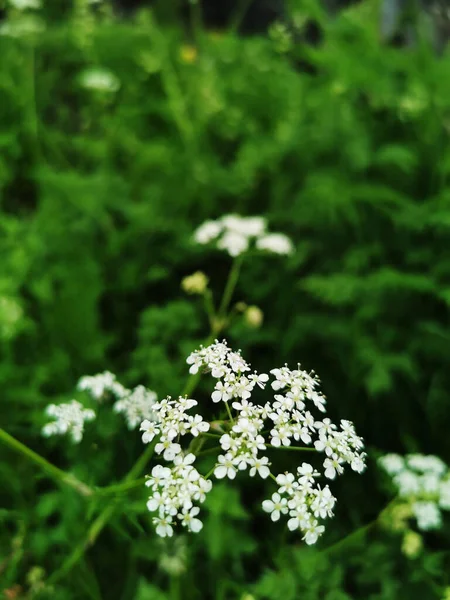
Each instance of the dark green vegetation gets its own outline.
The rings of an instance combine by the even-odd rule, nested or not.
[[[111,499],[86,499],[69,487],[60,487],[24,457],[0,445],[0,588],[8,598],[145,600],[227,598],[286,600],[423,600],[445,597],[450,527],[424,537],[425,551],[414,560],[401,553],[401,537],[377,528],[327,552],[335,542],[377,517],[391,497],[374,462],[379,451],[432,453],[450,463],[450,320],[450,55],[437,58],[424,42],[406,51],[380,45],[375,7],[363,3],[329,22],[314,5],[309,7],[326,32],[321,47],[299,49],[282,28],[272,28],[271,35],[242,39],[231,33],[216,35],[197,29],[194,53],[181,27],[146,12],[122,23],[101,9],[93,15],[80,8],[72,14],[53,14],[39,34],[0,35],[0,343],[1,427],[63,469],[68,469],[91,485],[109,485],[121,479],[142,451],[139,437],[106,411],[78,448],[64,439],[41,439],[45,405],[70,400],[78,377],[109,369],[127,386],[143,383],[162,396],[180,394],[186,379],[185,357],[208,333],[201,305],[181,292],[180,279],[198,269],[206,271],[218,296],[231,264],[228,256],[191,245],[192,230],[203,221],[231,212],[266,215],[272,229],[290,234],[298,250],[290,259],[256,256],[245,262],[234,299],[261,306],[266,319],[258,331],[237,322],[226,335],[260,372],[286,362],[318,371],[333,418],[350,418],[365,438],[371,459],[365,475],[349,474],[333,485],[338,501],[336,515],[316,549],[306,548],[297,537],[261,516],[260,501],[270,484],[217,485],[205,505],[205,527],[200,534],[165,544],[153,534],[142,487],[117,496],[110,520],[82,559],[49,589],[38,593],[42,573],[51,578],[75,548],[88,544],[87,531]],[[95,67],[109,70],[121,84],[115,92],[83,88],[81,73]],[[184,556],[186,571],[177,577],[166,557]],[[197,399],[208,402],[207,387],[197,390]],[[301,25],[305,13],[293,7],[293,15]],[[301,70],[305,60],[314,69]]]

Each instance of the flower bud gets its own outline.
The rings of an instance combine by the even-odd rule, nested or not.
[[[409,530],[404,535],[401,549],[404,555],[412,559],[416,558],[419,554],[422,548],[422,536],[416,532]]]
[[[189,294],[196,294],[201,295],[205,293],[209,281],[206,275],[202,271],[198,271],[191,275],[184,278],[181,283],[181,286],[184,291]]]
[[[259,307],[255,306],[249,306],[246,310],[244,314],[244,318],[247,325],[253,328],[258,328],[262,325],[263,319],[263,313]]]

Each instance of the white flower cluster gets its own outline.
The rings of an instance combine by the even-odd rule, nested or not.
[[[307,408],[308,404],[313,405],[322,413],[326,412],[325,406],[326,400],[317,390],[319,381],[315,374],[298,369],[291,371],[287,366],[270,371],[277,378],[272,383],[272,387],[275,391],[287,390],[284,395],[275,394],[275,401],[271,406],[267,404],[268,416],[273,423],[273,428],[270,432],[272,445],[278,447],[282,445],[289,446],[292,439],[301,441],[305,444],[311,444],[313,436],[318,438],[314,441],[315,450],[327,454],[323,464],[325,478],[334,479],[339,474],[343,473],[345,463],[349,464],[354,471],[361,473],[365,468],[365,459],[366,455],[362,450],[364,446],[363,439],[356,435],[353,424],[346,420],[341,420],[339,428],[327,418],[316,421],[311,413]]]
[[[153,410],[153,406],[157,400],[157,396],[155,392],[146,388],[142,385],[138,386],[132,390],[126,388],[116,380],[115,375],[109,372],[106,372],[92,376],[85,376],[80,379],[77,385],[77,389],[86,391],[96,400],[101,401],[109,394],[118,399],[113,406],[113,411],[124,415],[126,421],[129,429],[134,429],[145,420],[153,421],[157,419]]]
[[[54,435],[60,435],[69,434],[75,443],[79,443],[82,439],[84,428],[84,423],[95,419],[95,414],[93,410],[84,408],[82,404],[73,399],[70,403],[65,403],[60,405],[50,404],[46,409],[46,414],[56,419],[43,427],[42,434],[47,437]]]
[[[293,244],[289,237],[281,233],[267,233],[266,228],[267,226],[265,218],[260,216],[248,217],[242,217],[238,215],[230,214],[216,220],[205,221],[194,233],[194,240],[199,244],[207,244],[216,240],[218,248],[226,251],[230,256],[235,257],[248,250],[251,240],[255,240],[255,246],[257,249],[277,254],[286,255],[293,253]]]
[[[393,482],[398,491],[399,497],[410,506],[412,514],[416,518],[418,528],[425,531],[439,528],[442,523],[441,509],[450,511],[450,471],[447,465],[439,458],[431,455],[411,454],[404,457],[396,454],[387,454],[379,459],[379,463],[383,470],[392,476]]]
[[[153,407],[157,399],[157,394],[141,385],[140,385],[116,402],[113,406],[114,412],[124,414],[129,430],[134,429],[145,420],[153,421],[157,420]]]
[[[199,414],[191,415],[186,412],[198,404],[195,400],[180,396],[176,401],[169,397],[153,405],[156,420],[143,420],[140,429],[143,433],[142,437],[143,443],[149,443],[159,435],[155,448],[156,453],[162,455],[163,459],[174,463],[171,468],[158,465],[154,467],[146,485],[151,488],[153,493],[150,497],[147,506],[150,511],[157,511],[158,515],[153,518],[157,534],[164,538],[173,536],[173,524],[176,517],[180,520],[182,526],[193,532],[199,532],[203,525],[197,516],[201,510],[193,502],[202,503],[213,484],[201,475],[193,465],[196,456],[192,453],[183,451],[179,439],[187,434],[196,437],[208,431],[210,426]]]
[[[84,376],[78,381],[77,390],[85,391],[99,403],[110,395],[117,400],[113,405],[113,411],[124,415],[129,429],[134,429],[144,421],[157,421],[157,416],[153,410],[157,397],[156,393],[142,386],[138,386],[133,390],[129,390],[117,381],[115,375],[109,372],[106,372],[92,376]],[[58,406],[52,404],[47,407],[46,413],[57,418],[57,422],[52,422],[44,426],[42,435],[49,435],[70,433],[75,442],[80,442],[82,438],[84,429],[84,421],[91,421],[96,417],[95,412],[90,409],[84,409],[80,403],[74,400],[69,404],[62,404]]]
[[[92,376],[84,376],[77,382],[77,389],[81,391],[87,391],[95,400],[102,401],[106,394],[110,393],[117,398],[122,398],[129,392],[117,381],[115,375],[108,371]]]
[[[297,470],[297,476],[288,472],[274,477],[270,471],[270,463],[267,456],[261,455],[268,446],[263,436],[264,425],[267,420],[272,422],[269,438],[271,447],[290,446],[293,439],[309,446],[314,440],[314,450],[327,454],[323,464],[325,478],[333,479],[343,472],[343,465],[347,462],[357,473],[365,469],[365,456],[362,439],[356,435],[353,425],[348,421],[341,421],[339,430],[327,417],[317,422],[307,408],[307,404],[325,413],[325,399],[317,390],[319,382],[313,373],[309,374],[299,368],[293,371],[285,367],[270,371],[275,378],[271,385],[275,391],[285,390],[285,395],[275,394],[275,402],[262,405],[255,404],[249,400],[256,385],[263,389],[269,378],[267,374],[249,373],[250,367],[240,354],[229,349],[226,343],[217,341],[212,345],[194,352],[187,359],[191,373],[195,374],[201,370],[211,373],[218,381],[212,394],[212,402],[226,402],[230,400],[236,416],[230,415],[229,431],[221,436],[220,445],[224,453],[219,456],[214,472],[215,477],[234,479],[239,471],[249,470],[250,477],[256,474],[263,478],[273,477],[280,487],[270,500],[263,501],[263,510],[271,513],[272,520],[277,521],[281,514],[289,514],[288,526],[290,530],[301,529],[306,543],[314,544],[325,529],[317,519],[330,517],[336,500],[332,495],[328,486],[321,488],[314,480],[321,475],[311,464],[304,462]]]
[[[79,79],[80,83],[84,88],[101,92],[114,93],[120,88],[120,82],[116,76],[111,72],[105,69],[97,68],[92,68],[83,72],[82,72]]]

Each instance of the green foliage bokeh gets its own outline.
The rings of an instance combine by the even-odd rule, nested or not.
[[[265,322],[259,331],[236,325],[228,336],[259,371],[298,362],[320,374],[332,417],[352,419],[370,450],[432,453],[450,462],[449,360],[450,253],[450,55],[436,57],[425,43],[404,51],[381,44],[371,6],[364,3],[330,20],[315,12],[326,34],[320,47],[280,47],[273,35],[242,38],[234,33],[198,30],[193,41],[180,24],[148,11],[121,21],[106,6],[91,12],[80,1],[65,15],[50,5],[35,32],[0,35],[0,380],[2,395],[0,426],[62,468],[69,468],[87,482],[104,486],[120,479],[140,453],[139,436],[111,420],[77,449],[61,439],[43,440],[40,435],[45,405],[70,399],[79,376],[110,369],[125,385],[145,384],[162,396],[180,393],[186,378],[185,356],[204,339],[208,324],[199,306],[180,291],[181,278],[201,268],[210,276],[212,288],[218,295],[231,263],[225,255],[192,245],[192,232],[202,221],[229,213],[265,215],[273,229],[287,233],[297,249],[290,259],[253,256],[245,263],[234,298],[262,308]],[[402,556],[397,536],[375,534],[350,553],[329,558],[263,520],[251,481],[238,490],[218,485],[208,504],[203,532],[179,548],[163,544],[143,525],[144,493],[113,520],[78,566],[55,586],[49,597],[57,599],[98,598],[153,600],[168,598],[248,598],[278,600],[389,600],[442,598],[448,564],[449,527],[427,537],[427,551],[413,561]],[[48,480],[23,458],[1,446],[0,589],[31,589],[30,570],[40,566],[50,576],[85,533],[85,501]],[[330,545],[376,516],[388,500],[372,460],[366,475],[337,483],[339,505],[322,546]],[[107,70],[117,79],[117,89],[102,91],[84,88],[81,77],[87,69]],[[179,577],[161,566],[161,555],[183,556],[188,570]],[[306,8],[292,5],[293,14],[300,22]],[[23,16],[12,12],[9,21],[17,24]],[[314,68],[304,71],[304,59]]]

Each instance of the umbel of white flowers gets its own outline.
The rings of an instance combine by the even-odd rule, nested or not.
[[[425,531],[439,528],[442,523],[441,509],[450,511],[450,471],[448,467],[440,458],[431,455],[413,454],[402,456],[395,454],[388,454],[381,457],[378,462],[382,469],[390,475],[400,498],[411,510],[411,515],[416,518],[418,529]]]
[[[225,250],[230,256],[235,257],[248,250],[253,240],[256,249],[276,254],[287,255],[293,252],[293,244],[289,237],[281,233],[270,233],[266,232],[267,224],[265,218],[260,216],[244,217],[231,214],[222,217],[216,220],[210,220],[203,223],[194,233],[194,241],[199,244],[207,244],[214,241],[219,249]]]
[[[80,379],[77,385],[78,390],[85,391],[95,400],[100,403],[109,398],[113,398],[117,401],[113,405],[113,411],[124,415],[128,428],[133,430],[144,420],[154,420],[156,416],[152,409],[157,399],[156,393],[142,386],[138,386],[133,390],[129,390],[116,381],[116,376],[107,371],[93,376],[85,376]],[[84,431],[84,424],[95,419],[96,415],[94,410],[85,408],[80,402],[73,400],[71,402],[58,405],[50,404],[45,413],[55,419],[43,427],[42,434],[48,436],[69,434],[74,443],[79,443],[82,439]]]
[[[325,529],[321,521],[333,515],[333,509],[336,501],[328,485],[318,484],[319,477],[331,480],[343,473],[345,463],[355,471],[362,472],[366,466],[362,439],[356,435],[353,425],[348,421],[341,421],[339,427],[326,418],[317,421],[310,410],[325,412],[325,397],[317,390],[319,382],[314,373],[308,373],[300,369],[291,370],[286,366],[270,371],[274,378],[271,385],[275,393],[273,401],[261,405],[250,401],[256,388],[264,388],[269,379],[269,375],[254,373],[239,352],[232,351],[225,342],[217,341],[212,345],[194,352],[187,359],[191,373],[208,372],[217,380],[211,399],[213,403],[231,403],[234,415],[222,425],[226,430],[219,441],[222,452],[218,457],[213,472],[216,479],[235,479],[238,474],[247,471],[250,477],[258,476],[265,480],[270,476],[276,481],[277,491],[261,503],[263,510],[271,515],[272,521],[278,521],[283,514],[288,516],[287,526],[291,531],[299,530],[307,544],[314,544]],[[209,425],[200,414],[191,415],[187,412],[199,403],[193,399],[180,397],[176,399],[168,398],[151,406],[158,419],[142,421],[141,427],[143,443],[149,443],[157,436],[155,452],[172,466],[157,465],[153,469],[147,483],[152,492],[147,505],[150,511],[157,513],[154,519],[157,533],[163,537],[172,535],[177,522],[191,531],[196,532],[202,528],[198,505],[204,501],[212,486],[211,480],[202,476],[194,465],[196,458],[183,443],[183,438],[188,435],[196,437],[208,431]],[[295,473],[287,472],[272,475],[270,459],[265,454],[267,447],[289,446],[299,441],[306,446],[310,445],[325,456],[320,471],[307,462],[301,462]],[[266,441],[263,433],[266,429],[270,432]]]

